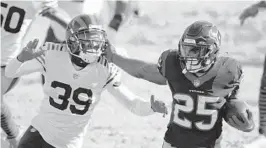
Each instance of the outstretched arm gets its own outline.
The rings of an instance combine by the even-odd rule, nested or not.
[[[120,67],[125,71],[131,75],[135,77],[143,79],[160,85],[167,85],[165,77],[160,73],[158,69],[158,65],[154,63],[151,63],[140,60],[124,57],[120,55],[116,54],[113,54],[112,59],[111,59],[113,63]]]
[[[6,67],[5,74],[8,77],[14,78],[34,72],[36,72],[45,70],[44,65],[44,46],[41,47],[41,51],[39,51],[35,52],[34,50],[36,47],[38,43],[38,40],[36,39],[32,42],[31,40],[27,45],[27,46],[23,48],[21,52],[16,58],[12,59]]]
[[[150,100],[147,100],[140,97],[131,92],[127,87],[122,84],[121,83],[120,78],[121,74],[117,66],[112,63],[109,63],[108,69],[109,73],[109,76],[104,87],[106,86],[107,90],[113,95],[115,96],[116,100],[131,111],[131,112],[140,116],[146,116],[154,113],[155,112],[164,113],[162,114],[167,114],[167,108],[166,108],[164,103],[160,101],[156,101],[154,100],[154,96],[152,95]]]
[[[161,113],[165,115],[166,113],[167,115],[167,109],[164,103],[160,101],[156,101],[155,102],[153,94],[150,99],[151,100],[147,100],[140,97],[134,94],[125,86],[121,84],[118,86],[111,86],[107,87],[108,91],[116,98],[116,100],[128,109],[133,113],[140,116],[147,116],[152,114],[155,112]]]
[[[137,96],[127,89],[124,85],[121,85],[117,87],[111,87],[111,86],[106,89],[116,98],[116,100],[128,109],[133,113],[140,116],[147,116],[153,114],[154,112],[151,107],[151,105],[149,101],[143,99],[138,96]]]

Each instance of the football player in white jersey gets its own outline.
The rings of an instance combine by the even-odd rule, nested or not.
[[[34,51],[38,40],[29,43],[16,58],[14,58],[6,68],[6,75],[10,77],[15,77],[38,71],[42,72],[45,78],[44,91],[45,97],[41,105],[39,113],[34,118],[31,125],[25,133],[20,142],[18,148],[80,148],[83,142],[83,139],[87,129],[89,120],[93,110],[100,100],[101,93],[106,89],[115,96],[118,101],[132,112],[141,116],[146,116],[157,112],[167,114],[167,109],[162,101],[154,101],[153,95],[150,101],[146,101],[130,92],[126,87],[122,85],[119,79],[120,72],[114,64],[108,62],[106,58],[102,55],[103,51],[106,47],[107,42],[106,33],[102,28],[98,26],[99,23],[95,17],[86,15],[80,15],[71,20],[67,28],[65,42],[60,44],[47,42],[42,46],[40,51]]]
[[[17,55],[21,48],[20,48],[22,43],[25,38],[28,39],[31,37],[33,37],[28,34],[33,27],[35,23],[43,24],[43,26],[47,25],[49,28],[49,20],[48,22],[40,15],[46,15],[46,8],[57,8],[57,0],[53,0],[31,1],[23,1],[5,0],[1,2],[1,127],[7,135],[7,140],[10,142],[11,146],[16,147],[16,138],[19,132],[18,128],[15,124],[11,117],[12,116],[8,107],[3,100],[3,95],[9,91],[17,82],[18,78],[7,78],[4,74],[7,63]],[[44,33],[43,38],[44,39],[46,35]],[[37,36],[41,38],[41,36]]]
[[[108,39],[114,44],[116,41],[116,36],[118,32],[119,28],[121,28],[122,24],[124,24],[133,16],[138,16],[139,14],[139,6],[137,1],[127,0],[111,0],[113,1],[107,0],[72,0],[70,1],[59,1],[58,3],[59,7],[65,10],[66,11],[70,18],[72,18],[78,15],[83,14],[94,15],[101,23],[108,35]],[[59,43],[63,41],[65,37],[65,32],[66,31],[62,30],[62,25],[61,25],[57,23],[59,21],[54,21],[56,22],[51,22],[51,26],[48,30],[48,34],[45,40],[48,42],[54,42]],[[127,55],[127,52],[122,48],[117,48],[118,53],[123,55]],[[42,81],[44,84],[44,78],[42,75]]]

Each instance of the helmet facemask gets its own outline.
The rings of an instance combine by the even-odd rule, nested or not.
[[[71,55],[81,59],[82,60],[86,63],[90,64],[91,63],[95,62],[101,55],[102,54],[105,47],[106,39],[106,35],[104,31],[100,29],[96,28],[90,28],[88,29],[83,29],[71,34],[67,40],[67,43],[69,51]]]
[[[213,24],[206,21],[197,21],[195,22],[189,26],[187,28],[184,32],[179,42],[179,57],[181,64],[186,71],[193,73],[203,73],[210,69],[211,66],[215,63],[218,52],[220,50],[221,40],[221,35],[219,31],[216,26],[213,25]]]
[[[187,43],[182,42],[182,43],[179,44],[179,58],[181,62],[181,63],[187,71],[192,73],[196,73],[200,71],[207,71],[209,67],[213,64],[215,60],[216,54],[218,52],[216,44],[206,45]]]

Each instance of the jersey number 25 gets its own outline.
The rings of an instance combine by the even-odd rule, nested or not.
[[[71,104],[69,108],[72,114],[84,115],[88,110],[92,101],[93,100],[89,99],[85,101],[79,99],[79,94],[84,93],[82,94],[86,94],[88,98],[91,98],[92,96],[93,95],[91,90],[89,89],[79,87],[73,91],[73,95],[72,97],[74,102],[78,105],[83,105],[84,107],[85,108],[81,109],[76,108],[76,106]],[[60,104],[56,102],[55,102],[54,98],[50,97],[49,98],[50,105],[58,109],[63,110],[67,109],[69,103],[69,99],[71,96],[72,89],[70,85],[61,82],[55,81],[54,80],[51,84],[52,87],[55,88],[59,87],[65,90],[65,92],[63,95],[59,95],[58,98],[58,99],[62,100],[62,103]]]
[[[174,109],[175,113],[174,122],[179,125],[183,127],[191,129],[192,127],[192,123],[198,129],[203,131],[212,129],[214,126],[217,120],[218,116],[218,111],[214,109],[206,109],[206,107],[208,104],[215,103],[219,100],[219,97],[198,96],[197,99],[198,104],[197,105],[195,109],[196,109],[196,116],[205,116],[210,118],[210,122],[209,123],[205,123],[204,120],[202,121],[193,122],[189,120],[185,117],[181,118],[179,115],[180,112],[187,113],[192,113],[194,110],[194,101],[192,97],[192,96],[184,94],[175,94],[173,98],[177,101],[180,102],[184,102],[184,105],[179,104],[175,104]]]

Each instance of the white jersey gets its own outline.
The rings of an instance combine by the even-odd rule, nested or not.
[[[8,0],[4,0],[2,1],[1,2],[1,66],[6,65],[11,59],[15,57],[20,50],[21,44],[24,36],[32,20],[37,12],[37,9],[41,8],[45,6],[50,6],[50,3],[56,3],[56,0],[43,0],[43,2],[38,4],[35,3],[35,1],[18,1]],[[34,6],[39,6],[37,7]]]
[[[34,59],[22,63],[16,58],[12,59],[6,68],[5,72],[6,76],[14,78],[17,77],[34,72],[41,71],[43,74],[45,79],[45,83],[43,88],[45,96],[41,104],[40,111],[32,120],[32,125],[38,130],[45,141],[53,146],[57,148],[80,148],[83,142],[83,138],[86,133],[90,117],[94,108],[100,100],[101,93],[107,88],[110,93],[115,96],[116,100],[128,109],[133,113],[140,116],[147,116],[153,114],[150,101],[137,96],[120,83],[120,72],[116,66],[108,62],[105,57],[100,57],[95,63],[91,63],[81,70],[76,70],[71,60],[70,54],[68,52],[65,44],[46,43],[41,47],[45,50],[45,54]]]
[[[133,113],[140,116],[147,116],[153,114],[154,112],[151,107],[151,103],[148,101],[134,94],[120,83],[120,72],[114,64],[108,62],[105,57],[101,57],[94,63],[90,64],[81,70],[76,70],[70,59],[70,55],[67,51],[65,44],[46,43],[42,48],[46,50],[44,55],[22,63],[17,60],[17,58],[12,59],[6,68],[5,75],[12,78],[38,71],[41,71],[45,77],[44,91],[45,97],[41,104],[40,110],[37,116],[33,119],[32,124],[40,133],[46,142],[58,148],[80,148],[83,142],[83,138],[86,133],[90,117],[94,108],[100,100],[101,93],[107,88],[110,93],[115,96],[116,100],[128,109]]]
[[[43,65],[43,73],[45,77],[45,83],[43,88],[45,93],[45,98],[42,102],[39,114],[33,119],[32,124],[41,134],[45,141],[58,148],[77,148],[81,147],[82,143],[88,124],[91,115],[94,108],[100,100],[101,92],[105,89],[107,85],[119,85],[119,71],[114,65],[109,63],[104,57],[100,57],[96,63],[90,65],[79,71],[75,70],[73,66],[65,44],[46,43],[43,47],[46,51],[45,56],[36,58]]]

